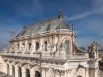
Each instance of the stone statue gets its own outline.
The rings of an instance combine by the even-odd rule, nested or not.
[[[91,44],[92,45],[88,47],[89,55],[90,58],[95,58],[97,56],[98,46],[99,46],[98,42],[95,42],[95,41]]]
[[[98,46],[99,46],[98,42],[96,42],[94,41],[91,46],[88,47],[89,51],[90,52],[94,52],[98,51]]]

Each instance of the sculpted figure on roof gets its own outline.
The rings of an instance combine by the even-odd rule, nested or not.
[[[99,44],[97,44],[99,43],[94,41],[91,45],[92,46],[87,47],[89,48],[89,56],[92,58],[94,58],[98,56],[98,52],[97,54]]]
[[[89,52],[93,52],[98,51],[98,46],[99,46],[98,42],[96,42],[94,41],[91,46],[87,47],[89,48]]]

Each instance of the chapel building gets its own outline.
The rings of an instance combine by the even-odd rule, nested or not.
[[[60,11],[58,16],[52,18],[48,18],[35,23],[31,24],[27,26],[24,26],[19,34],[16,35],[10,38],[10,44],[8,48],[3,49],[1,53],[0,54],[3,61],[2,64],[2,72],[3,72],[13,77],[99,77],[99,70],[98,61],[100,60],[98,56],[98,43],[96,42],[94,42],[90,45],[88,50],[82,50],[76,46],[76,34],[72,28],[70,27],[71,25],[66,23],[63,16],[63,13]],[[84,42],[85,44],[85,41]]]

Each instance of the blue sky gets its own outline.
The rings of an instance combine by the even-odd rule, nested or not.
[[[102,49],[103,43],[103,8],[103,0],[0,0],[0,48],[7,46],[8,43],[10,39],[10,35],[9,31],[14,31],[12,32],[18,33],[21,29],[23,25],[27,25],[35,22],[42,19],[51,17],[56,16],[57,16],[60,9],[63,11],[64,16],[65,20],[70,22],[70,23],[74,25],[77,36],[77,44],[80,48],[82,46],[86,47],[92,43],[94,41],[98,41],[100,44]]]

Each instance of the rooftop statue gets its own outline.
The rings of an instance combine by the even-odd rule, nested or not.
[[[88,47],[89,55],[92,59],[93,58],[97,56],[98,46],[99,46],[98,42],[95,42],[95,41],[91,44],[92,45]]]
[[[95,41],[91,44],[92,45],[87,48],[89,48],[89,52],[94,52],[98,51],[98,46],[99,46],[98,42],[95,42]]]

